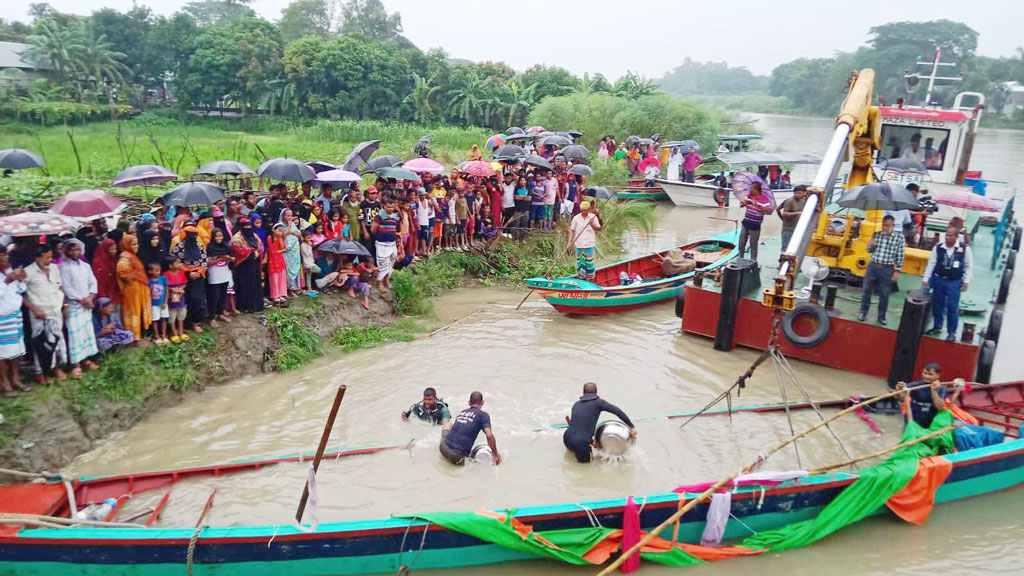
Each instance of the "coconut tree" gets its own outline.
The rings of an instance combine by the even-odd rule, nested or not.
[[[76,55],[75,67],[85,83],[90,84],[96,94],[103,94],[107,96],[108,103],[112,104],[115,88],[125,83],[125,77],[130,71],[123,61],[126,55],[113,49],[113,45],[107,39],[105,35],[95,33],[94,29],[90,25],[82,36],[81,51]]]
[[[413,72],[414,82],[412,91],[403,99],[403,103],[409,105],[413,111],[414,121],[424,124],[429,124],[433,117],[433,109],[432,102],[441,88],[432,84],[433,78],[424,78]]]
[[[36,33],[29,36],[27,40],[29,47],[25,51],[24,56],[39,65],[48,65],[52,67],[56,75],[57,83],[63,83],[73,76],[77,68],[77,56],[85,48],[80,27],[62,26],[51,18],[46,18],[36,23]]]

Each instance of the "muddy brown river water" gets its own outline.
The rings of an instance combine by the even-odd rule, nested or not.
[[[337,385],[348,384],[348,391],[329,446],[400,445],[408,448],[322,463],[319,476],[321,521],[360,519],[434,510],[461,510],[569,502],[665,492],[681,483],[717,479],[790,433],[785,416],[750,414],[699,419],[683,429],[665,414],[699,409],[734,380],[756,358],[753,351],[715,352],[708,340],[681,334],[670,304],[605,317],[571,318],[558,315],[539,297],[514,310],[523,292],[477,287],[448,294],[438,299],[434,325],[465,319],[430,338],[327,358],[296,372],[244,380],[213,388],[153,415],[73,462],[73,473],[99,475],[179,467],[313,450]],[[693,569],[704,574],[1019,574],[1024,555],[1024,505],[1018,490],[938,507],[927,524],[913,527],[890,518],[869,519],[810,547],[766,558],[737,559]],[[193,525],[211,489],[219,490],[208,520],[213,525],[289,523],[304,482],[306,465],[285,464],[254,472],[177,484],[164,516],[163,525]],[[505,463],[500,466],[450,467],[437,455],[438,430],[398,417],[428,386],[435,386],[455,411],[464,407],[470,391],[482,390]],[[627,459],[580,466],[565,454],[558,430],[536,430],[562,421],[586,380],[598,382],[601,395],[638,420],[639,442]],[[708,217],[736,217],[736,212],[674,209],[666,205],[658,208],[658,232],[648,237],[629,237],[627,250],[637,253],[678,244],[732,228],[733,223]],[[827,120],[760,116],[767,147],[814,153],[826,144],[831,124]],[[987,176],[1024,182],[1024,173],[1016,163],[1024,154],[1023,132],[985,131],[974,154]],[[815,400],[879,392],[885,384],[870,377],[794,362],[802,385]],[[1013,342],[1024,326],[1024,274],[1015,283],[995,372],[997,381],[1024,377],[1024,359]],[[852,453],[866,453],[892,445],[902,425],[895,417],[875,417],[885,434],[877,438],[859,418],[840,420],[835,429]],[[459,571],[459,574],[583,574],[593,572],[542,561]],[[832,438],[823,432],[800,444],[804,468],[829,464],[844,458]],[[779,401],[779,384],[768,365],[752,378],[738,405]],[[793,450],[773,457],[767,469],[797,468]],[[139,494],[126,507],[144,511],[163,494]],[[794,414],[794,427],[804,428],[817,419],[812,413]],[[645,574],[666,574],[675,569],[644,565]]]

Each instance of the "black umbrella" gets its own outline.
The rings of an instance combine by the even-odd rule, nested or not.
[[[173,172],[169,169],[158,165],[138,165],[128,167],[114,177],[110,185],[116,187],[150,186],[164,183],[178,179],[178,175]]]
[[[509,136],[523,134],[526,132],[522,128],[518,127],[509,127],[503,132]]]
[[[314,180],[316,173],[311,167],[298,160],[290,158],[276,158],[265,161],[258,169],[258,175],[262,178],[278,181],[299,182],[305,182]]]
[[[230,175],[255,174],[254,170],[244,163],[230,160],[221,160],[204,164],[195,171],[194,175],[220,175],[225,174]]]
[[[335,238],[323,242],[314,248],[318,251],[340,255],[349,255],[367,257],[371,256],[369,252],[361,243],[339,238]]]
[[[367,166],[364,173],[376,171],[382,168],[387,168],[397,166],[401,164],[402,160],[397,157],[390,155],[383,155],[372,158],[367,161]]]
[[[372,140],[358,143],[346,157],[341,169],[355,172],[360,165],[368,161],[370,157],[380,146],[382,140]]]
[[[594,170],[590,167],[584,164],[575,164],[570,168],[570,172],[577,175],[590,176],[594,175]]]
[[[7,149],[5,150],[0,150],[0,169],[18,170],[23,169],[41,167],[44,163],[42,157],[23,149]]]
[[[552,170],[552,166],[548,160],[542,157],[535,155],[531,155],[523,161],[526,163],[543,169]]]
[[[589,157],[590,153],[588,149],[581,145],[574,144],[565,147],[560,152],[561,155],[570,160],[585,160]]]
[[[339,169],[339,166],[325,161],[314,161],[306,163],[309,167],[313,169],[315,173],[319,174],[321,172],[332,170]]]
[[[197,181],[190,181],[179,185],[168,191],[161,199],[164,205],[182,206],[205,205],[211,205],[217,201],[225,199],[225,188],[212,183]]]
[[[583,192],[583,195],[593,197],[597,199],[610,199],[616,194],[604,186],[594,186],[586,188]]]
[[[927,174],[928,170],[925,165],[918,160],[913,158],[895,158],[891,159],[884,159],[878,162],[879,168],[883,170],[894,170],[904,172],[916,172],[922,174]]]
[[[539,141],[540,144],[546,146],[554,146],[558,147],[571,145],[573,142],[571,138],[562,135],[554,134],[555,135],[548,136]]]
[[[534,136],[531,134],[519,133],[521,134],[512,134],[507,136],[506,141],[515,141],[520,140],[525,141],[530,139]]]
[[[624,143],[628,148],[640,142],[640,138],[634,135],[630,135],[632,136],[627,137]]]
[[[875,182],[870,184],[856,187],[846,190],[841,196],[838,202],[839,206],[846,208],[856,208],[864,210],[920,210],[920,204],[913,194],[901,186],[893,186],[888,182]]]
[[[574,129],[572,129],[566,132],[570,136],[575,139],[576,138],[582,137],[584,135],[580,130]]]
[[[519,158],[526,157],[527,155],[526,151],[521,147],[517,145],[506,144],[499,147],[494,151],[493,156],[496,158]]]

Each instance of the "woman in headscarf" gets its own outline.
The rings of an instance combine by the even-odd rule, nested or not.
[[[255,211],[249,214],[252,224],[253,233],[259,238],[263,248],[264,253],[265,255],[268,245],[268,234],[263,225],[264,221],[264,217],[262,213],[258,211]]]
[[[218,318],[228,323],[232,322],[225,314],[228,286],[231,279],[231,273],[230,264],[234,258],[226,235],[222,229],[214,227],[212,239],[206,248],[208,258],[207,277],[207,309],[210,321],[210,327],[218,328]]]
[[[243,312],[257,312],[263,310],[263,294],[261,268],[265,258],[265,252],[263,244],[254,229],[252,221],[248,217],[239,218],[239,230],[232,239],[231,247],[234,264],[235,299],[237,307]]]
[[[468,156],[468,161],[474,161],[482,159],[482,154],[478,145],[474,144],[472,146]]]
[[[141,261],[146,265],[154,264],[163,265],[164,261],[168,255],[162,248],[158,231],[152,228],[149,228],[142,232],[139,238],[139,250],[138,255]]]
[[[232,237],[233,231],[231,224],[225,219],[223,210],[215,207],[211,210],[212,223],[213,229],[220,229],[225,233],[225,238],[229,239]]]
[[[133,235],[125,235],[121,241],[121,254],[116,267],[117,275],[120,282],[122,298],[122,320],[126,328],[134,334],[137,341],[141,340],[142,331],[149,328],[152,320],[151,313],[151,296],[149,286],[149,280],[145,266],[138,257],[139,243],[137,238]]]
[[[112,302],[107,298],[99,298],[93,313],[93,325],[100,352],[105,352],[117,346],[127,346],[137,341],[135,334],[131,331],[124,328],[119,316],[115,310]]]
[[[300,292],[301,259],[300,246],[302,237],[297,223],[290,208],[281,212],[280,224],[282,225],[284,234],[284,256],[286,268],[288,296],[297,296]]]
[[[122,297],[116,270],[118,259],[118,245],[112,238],[106,238],[99,244],[92,261],[92,268],[98,284],[97,296],[109,298],[117,306],[121,305]]]
[[[283,224],[279,223],[274,225],[271,236],[268,240],[267,259],[269,294],[271,302],[278,303],[284,301],[288,291],[285,255],[286,244]]]
[[[203,331],[199,324],[205,320],[208,316],[206,304],[207,299],[206,290],[206,278],[208,259],[204,244],[199,241],[199,231],[194,223],[190,222],[182,227],[184,236],[181,242],[172,248],[171,255],[180,259],[188,278],[185,297],[187,306],[186,325],[190,327],[198,334]]]

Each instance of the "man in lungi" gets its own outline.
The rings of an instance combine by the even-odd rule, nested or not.
[[[91,266],[82,260],[84,245],[80,240],[72,239],[61,244],[61,249],[65,257],[59,267],[63,291],[66,297],[67,307],[66,325],[67,335],[68,360],[72,366],[71,375],[72,379],[80,379],[82,375],[82,365],[91,370],[95,370],[100,367],[89,358],[99,353],[94,331],[93,318],[93,311],[98,290],[98,285]]]
[[[597,210],[596,199],[595,202],[583,201],[580,205],[580,212],[572,219],[568,233],[568,241],[570,245],[574,245],[577,259],[577,274],[580,279],[591,280],[595,277],[595,266],[594,261],[595,257],[596,235],[595,231],[601,229],[601,221]]]
[[[66,350],[63,332],[63,316],[66,306],[60,273],[56,265],[52,264],[53,250],[49,245],[41,244],[35,247],[33,263],[25,267],[25,304],[30,313],[31,346],[33,354],[33,365],[36,382],[43,384],[52,382],[51,377],[64,381],[68,376],[59,368],[66,360]]]
[[[371,231],[375,244],[376,263],[378,268],[377,275],[377,288],[383,292],[390,290],[390,278],[396,260],[404,258],[404,251],[402,245],[397,242],[398,230],[401,219],[394,198],[389,196],[386,200],[384,206],[384,211],[379,213],[372,222]]]

